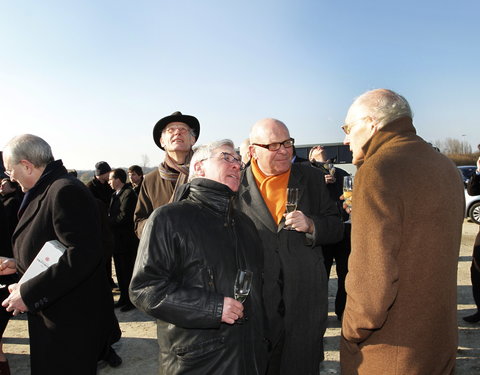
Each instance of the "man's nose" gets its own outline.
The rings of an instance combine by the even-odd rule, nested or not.
[[[278,152],[284,153],[282,154],[288,153],[288,151],[286,147],[284,146],[286,145],[281,144],[279,149]]]
[[[345,137],[343,143],[345,145],[350,145],[349,135],[345,135]]]

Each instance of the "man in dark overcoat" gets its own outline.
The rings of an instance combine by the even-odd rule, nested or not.
[[[346,302],[345,279],[348,272],[348,259],[351,248],[351,240],[350,236],[351,230],[351,225],[349,219],[349,215],[343,208],[343,202],[340,198],[343,194],[343,181],[344,177],[350,175],[345,171],[337,166],[336,169],[327,157],[326,149],[319,145],[312,148],[309,153],[309,161],[311,165],[320,170],[324,175],[326,185],[332,200],[336,202],[340,212],[344,221],[344,235],[341,241],[336,243],[323,246],[323,252],[325,265],[327,272],[327,276],[330,277],[331,267],[335,264],[337,279],[337,291],[335,299],[335,313],[338,319],[341,321]]]
[[[137,201],[137,196],[133,189],[126,182],[127,174],[123,169],[119,168],[110,171],[109,183],[114,191],[111,198],[108,214],[110,224],[114,238],[114,243],[113,256],[120,293],[120,298],[115,304],[115,308],[119,307],[121,312],[125,312],[134,309],[134,305],[130,301],[128,288],[131,280],[138,247],[138,239],[135,234],[134,229],[133,215]]]
[[[30,342],[31,375],[63,375],[67,374],[90,375],[96,374],[98,359],[102,357],[112,330],[112,300],[105,269],[103,254],[100,248],[100,230],[96,203],[86,187],[77,179],[69,175],[61,160],[54,161],[50,146],[42,139],[33,135],[25,134],[13,138],[5,147],[3,154],[6,171],[13,181],[17,181],[26,193],[19,211],[19,222],[13,236],[13,254],[16,262],[2,262],[1,273],[16,271],[22,276],[47,241],[56,240],[65,246],[65,251],[56,264],[28,280],[8,287],[12,294],[1,304],[15,314],[27,312]]]
[[[480,322],[480,230],[475,239],[472,257],[471,272],[472,291],[475,303],[477,307],[477,311],[473,314],[468,316],[463,317],[463,320],[470,323],[475,323]],[[480,156],[477,161],[477,168],[469,180],[467,186],[467,190],[468,194],[473,195],[480,195]]]
[[[268,323],[268,336],[271,346],[268,374],[290,374],[317,375],[320,363],[323,359],[323,338],[326,328],[328,305],[328,281],[324,265],[321,244],[338,242],[343,236],[343,226],[338,209],[329,196],[322,173],[309,165],[298,163],[292,165],[293,141],[285,124],[275,119],[266,119],[258,122],[253,126],[250,135],[251,164],[246,170],[239,190],[238,207],[253,220],[262,240],[264,251],[264,262],[265,266],[263,292]],[[297,209],[285,216],[287,188],[299,188],[299,197]],[[293,230],[286,230],[284,226],[290,226]]]

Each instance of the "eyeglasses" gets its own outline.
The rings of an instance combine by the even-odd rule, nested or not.
[[[177,127],[174,126],[164,129],[164,133],[165,132],[169,134],[174,134],[178,129],[179,134],[183,135],[187,133],[187,132],[191,132],[191,129],[190,129],[183,127]]]
[[[269,150],[270,151],[275,151],[279,150],[282,145],[286,148],[291,148],[294,144],[294,138],[290,138],[282,142],[278,142],[267,144],[263,144],[253,143],[252,145],[261,147]]]
[[[4,170],[4,174],[8,177],[12,177],[11,176],[13,172],[13,170]]]
[[[358,119],[357,119],[347,124],[342,125],[341,128],[347,136],[348,135],[349,135],[354,124],[366,118],[367,117],[363,117]]]
[[[241,161],[241,159],[234,156],[233,155],[226,152],[221,152],[220,154],[222,159],[227,162],[230,163],[236,163],[240,166],[240,170],[246,169],[245,168],[245,164]],[[213,158],[214,157],[210,157],[208,158],[200,160],[203,161],[207,159]]]

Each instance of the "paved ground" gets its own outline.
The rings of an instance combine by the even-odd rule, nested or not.
[[[136,375],[140,373],[146,375],[157,374],[157,357],[158,349],[156,341],[156,326],[152,319],[139,311],[135,310],[125,313],[117,312],[123,334],[122,340],[114,346],[125,362],[119,367],[114,369],[107,366],[100,369],[98,375]],[[478,231],[478,226],[472,223],[464,222],[462,244],[459,260],[458,277],[458,308],[459,346],[457,358],[457,375],[465,375],[480,374],[480,324],[467,324],[460,317],[473,313],[474,309],[470,283],[469,272],[473,243],[475,236]],[[28,356],[29,350],[25,316],[21,316],[10,321],[4,336],[4,350],[10,362],[12,375],[26,375],[30,373]],[[326,358],[321,370],[321,374],[339,374],[339,354],[338,350],[340,330],[340,325],[333,312],[333,304],[336,287],[336,282],[334,278],[330,283],[329,292],[330,298],[329,326],[325,335]],[[332,278],[336,277],[333,273]]]

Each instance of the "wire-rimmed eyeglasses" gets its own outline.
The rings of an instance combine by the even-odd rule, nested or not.
[[[236,157],[229,153],[225,152],[221,152],[220,155],[221,158],[225,161],[229,163],[237,163],[240,167],[241,170],[245,169],[245,163],[243,163],[241,159]],[[212,158],[214,158],[214,156],[204,159],[201,160],[201,161]]]

